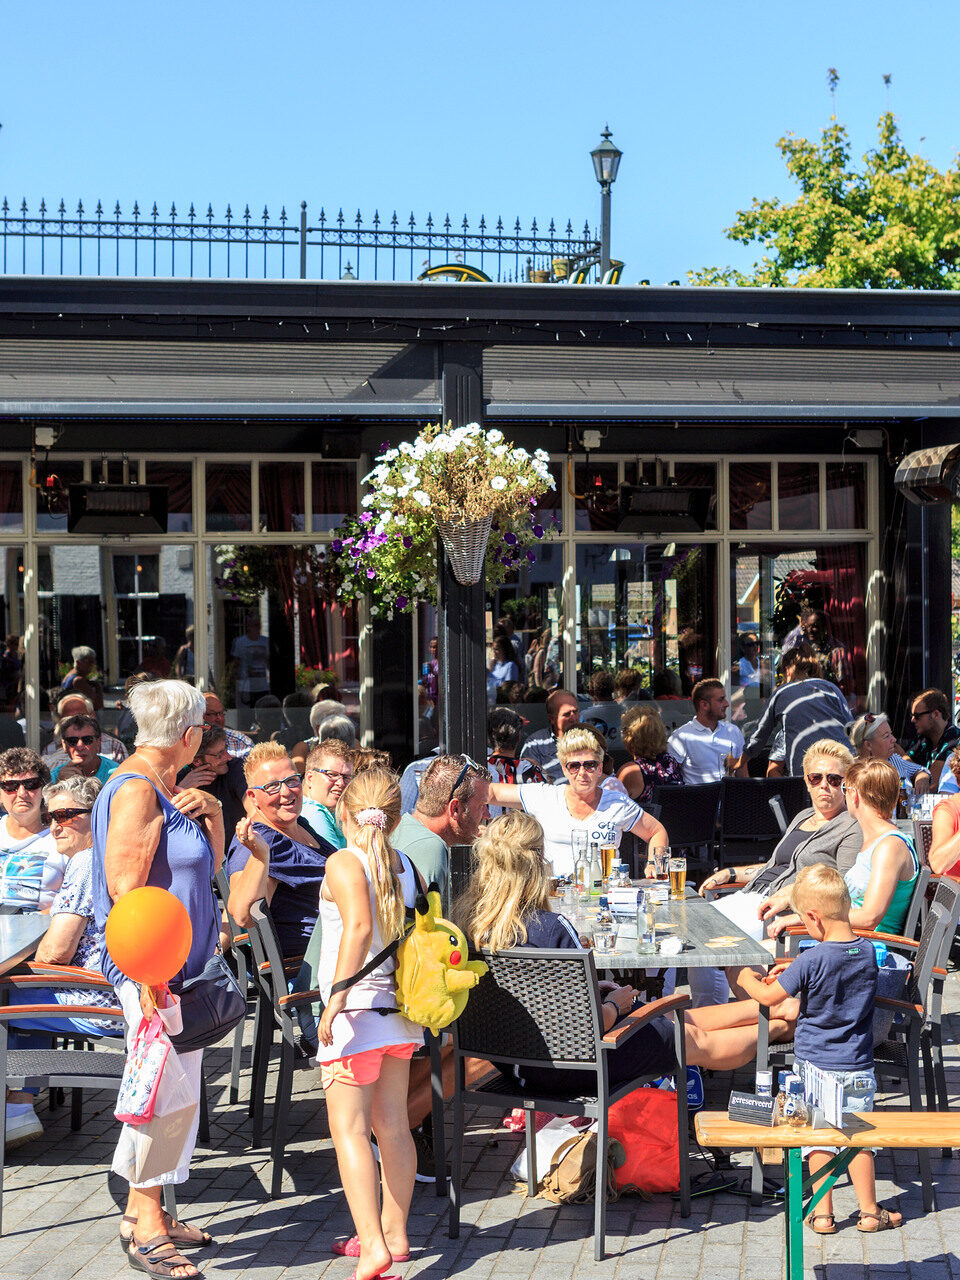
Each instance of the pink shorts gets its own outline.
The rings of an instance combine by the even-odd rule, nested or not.
[[[358,1086],[368,1085],[379,1079],[382,1061],[386,1055],[403,1060],[410,1060],[417,1046],[409,1042],[374,1048],[325,1063],[320,1064],[322,1086],[324,1090],[334,1083]]]

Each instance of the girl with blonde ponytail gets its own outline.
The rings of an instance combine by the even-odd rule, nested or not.
[[[356,1236],[332,1241],[333,1252],[357,1258],[355,1280],[372,1280],[410,1256],[406,1225],[416,1171],[416,1151],[407,1121],[407,1100],[410,1056],[422,1042],[422,1031],[396,1013],[395,960],[388,957],[357,981],[349,981],[404,932],[405,908],[412,907],[420,886],[412,863],[389,842],[402,814],[397,776],[384,769],[373,768],[352,779],[339,800],[335,814],[347,845],[329,857],[320,894],[319,923],[323,931],[317,985],[326,1004],[318,1027],[320,1065],[330,1129]],[[377,1166],[370,1140],[371,1130],[378,1140],[382,1173],[382,1206]]]

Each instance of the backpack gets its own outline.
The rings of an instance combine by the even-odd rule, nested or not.
[[[410,1021],[437,1033],[456,1019],[464,1009],[469,992],[489,970],[483,961],[467,960],[468,945],[464,934],[452,923],[441,916],[441,897],[438,885],[432,882],[425,895],[419,893],[415,905],[413,922],[402,935],[380,951],[356,974],[332,985],[331,994],[347,989],[377,968],[389,957],[396,955],[395,974],[397,1009],[385,1012],[399,1012]]]
[[[554,1154],[548,1171],[539,1184],[537,1195],[557,1203],[584,1203],[594,1200],[597,1160],[598,1140],[596,1130],[592,1128],[564,1141]],[[615,1170],[625,1161],[625,1151],[620,1141],[608,1139],[606,1158],[606,1200],[618,1200],[619,1194]]]

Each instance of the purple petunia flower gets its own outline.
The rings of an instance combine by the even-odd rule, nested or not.
[[[395,603],[397,608],[402,610],[406,608],[409,602],[408,598],[404,595],[397,595]]]
[[[539,538],[543,538],[545,531],[541,525],[533,525],[532,531],[535,537]]]
[[[369,512],[365,512],[360,515],[359,519],[360,523],[364,524],[368,524],[372,521],[373,517]]]
[[[404,536],[402,539],[402,544],[405,549],[410,549],[413,545],[413,541],[412,537],[408,536]]]
[[[372,568],[368,568],[366,571],[367,579],[372,580],[376,578],[376,571]]]
[[[517,542],[517,536],[511,531],[509,531],[504,534],[504,541],[510,546],[515,546]]]
[[[343,544],[341,540],[337,539],[332,541],[331,546],[331,550],[336,553],[339,553],[343,548]]]

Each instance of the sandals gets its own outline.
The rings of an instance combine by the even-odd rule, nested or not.
[[[820,1235],[831,1235],[837,1232],[834,1214],[814,1213],[807,1217],[806,1224],[810,1230]],[[817,1222],[827,1222],[828,1226],[818,1226]]]
[[[164,1210],[164,1221],[166,1228],[166,1237],[179,1247],[205,1248],[213,1243],[213,1237],[208,1233],[172,1218]],[[125,1254],[132,1239],[138,1219],[131,1215],[123,1214],[121,1221],[130,1224],[133,1229],[129,1235],[124,1234],[122,1228],[119,1233],[120,1246]]]
[[[881,1206],[878,1214],[861,1212],[857,1226],[858,1231],[865,1233],[871,1233],[900,1227],[903,1221],[902,1216],[899,1212],[889,1210]],[[872,1221],[873,1225],[864,1225],[867,1220]]]
[[[331,1247],[331,1252],[339,1256],[346,1256],[356,1258],[360,1258],[361,1248],[358,1236],[348,1237],[338,1237],[333,1240]],[[393,1255],[393,1263],[404,1263],[410,1260],[410,1253],[398,1255]]]
[[[142,1245],[137,1243],[135,1237],[131,1237],[130,1245],[126,1252],[130,1266],[149,1275],[163,1278],[163,1280],[202,1280],[202,1273],[195,1269],[194,1275],[180,1278],[172,1275],[177,1268],[194,1266],[189,1260],[180,1254],[176,1245],[169,1236],[160,1235]],[[159,1250],[165,1250],[162,1256],[155,1256]]]

